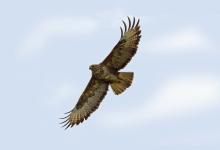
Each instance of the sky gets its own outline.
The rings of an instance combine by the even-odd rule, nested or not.
[[[91,149],[102,150],[123,149],[130,150],[137,149],[160,150],[220,150],[220,144],[220,35],[220,19],[219,1],[191,0],[179,1],[169,0],[165,1],[159,0],[154,1],[142,0],[131,1],[119,0],[103,1],[47,0],[30,1],[24,0],[16,1],[0,1],[0,16],[1,20],[0,29],[0,67],[1,71],[0,76],[0,113],[1,119],[0,138],[1,142],[0,149],[12,150],[17,149],[27,150],[68,149]],[[136,55],[123,71],[131,71],[135,72],[132,86],[119,96],[114,95],[111,89],[97,110],[81,125],[65,130],[61,127],[59,118],[64,117],[64,113],[74,107],[91,76],[89,65],[101,62],[108,54],[120,38],[120,27],[127,16],[140,18],[142,35]]]

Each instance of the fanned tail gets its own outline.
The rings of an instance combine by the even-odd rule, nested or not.
[[[112,83],[111,86],[112,89],[115,94],[118,95],[125,91],[126,89],[127,88],[131,85],[133,78],[134,73],[132,72],[120,72],[118,75],[119,81],[117,82]]]

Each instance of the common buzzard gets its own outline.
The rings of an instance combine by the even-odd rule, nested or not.
[[[135,54],[137,50],[139,41],[141,37],[141,32],[138,18],[137,22],[134,17],[132,22],[128,16],[128,25],[123,21],[124,26],[124,30],[120,27],[121,32],[121,36],[119,41],[108,56],[104,60],[104,61],[99,64],[95,64],[90,66],[89,68],[92,72],[92,76],[86,88],[80,97],[76,105],[71,111],[67,112],[67,116],[60,119],[66,119],[61,123],[64,123],[63,127],[66,129],[75,125],[77,125],[87,119],[93,111],[94,111],[98,108],[101,102],[104,98],[108,90],[108,86],[110,85],[114,93],[117,95],[123,92],[127,88],[131,85],[133,78],[133,72],[119,72],[120,69],[124,68]]]

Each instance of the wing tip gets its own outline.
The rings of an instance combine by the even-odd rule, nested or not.
[[[121,33],[121,38],[123,36],[125,32],[129,31],[131,29],[138,28],[139,27],[140,19],[141,18],[135,19],[137,18],[133,17],[133,21],[132,22],[129,16],[127,16],[128,22],[128,27],[126,24],[124,20],[122,20],[122,22],[124,26],[124,31],[122,27],[120,27]]]
[[[71,114],[72,110],[66,113],[63,114],[65,114],[70,113],[64,117],[58,119],[63,119],[61,120],[66,119],[58,124],[61,124],[62,125],[61,127],[65,129],[63,130],[65,130],[70,127],[71,128],[76,125],[78,125],[84,121],[84,120],[88,120],[86,119],[90,116],[90,112],[88,115],[81,117],[78,115],[79,116],[74,115],[76,116],[71,116]]]

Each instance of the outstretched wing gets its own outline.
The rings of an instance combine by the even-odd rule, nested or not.
[[[134,55],[136,53],[138,46],[139,41],[141,36],[140,34],[141,32],[139,24],[139,18],[136,24],[135,18],[133,19],[133,23],[131,23],[131,21],[129,17],[128,18],[129,23],[128,28],[125,22],[123,20],[124,27],[124,31],[120,26],[121,32],[121,37],[119,41],[108,56],[105,59],[102,63],[110,68],[117,70],[124,68]]]
[[[69,127],[73,127],[75,124],[77,125],[87,119],[90,115],[93,112],[98,108],[101,102],[104,98],[108,90],[108,84],[92,77],[86,88],[83,93],[80,97],[79,100],[74,108],[70,111],[65,114],[69,114],[65,117],[61,119],[67,119],[61,123],[66,123],[62,126],[66,129]]]

